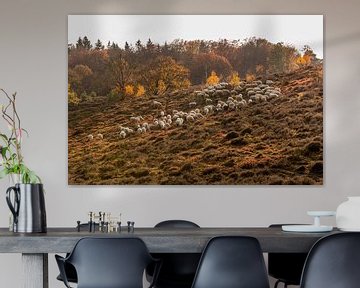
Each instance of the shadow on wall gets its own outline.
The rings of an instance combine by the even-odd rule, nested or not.
[[[357,33],[352,33],[350,34],[337,37],[327,40],[325,44],[326,44],[327,47],[337,46],[338,45],[345,44],[351,42],[359,41],[360,39],[360,32],[355,32]]]

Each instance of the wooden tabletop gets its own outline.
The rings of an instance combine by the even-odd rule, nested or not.
[[[110,233],[82,231],[78,233],[76,228],[48,228],[48,233],[43,233],[23,234],[10,232],[5,228],[0,228],[0,253],[61,253],[70,252],[78,240],[83,237],[139,237],[145,242],[150,252],[155,253],[200,253],[209,239],[215,236],[228,235],[236,235],[251,236],[258,239],[262,248],[263,252],[307,252],[317,240],[326,235],[338,233],[337,229],[329,233],[302,233],[284,232],[278,227],[276,228],[184,228],[180,229],[156,228],[135,228],[134,232],[128,232],[126,227],[120,232],[114,232]]]

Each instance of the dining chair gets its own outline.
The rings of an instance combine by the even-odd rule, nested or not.
[[[208,243],[203,252],[195,277],[192,288],[269,288],[267,273],[260,245],[256,238],[245,236],[220,236],[211,239]]]
[[[300,285],[300,281],[302,272],[307,255],[307,253],[268,253],[268,275],[278,280],[274,283],[274,288],[277,288],[280,283],[283,283],[284,287],[285,288],[289,285]],[[273,224],[268,227],[271,228],[281,228],[282,225],[289,225],[287,224]]]
[[[77,283],[77,274],[75,269],[74,266],[69,263],[65,262],[64,264],[64,268],[65,272],[68,282],[75,283]],[[87,223],[83,223],[79,225],[81,229],[89,229],[89,224]],[[58,280],[63,282],[63,280],[61,274],[60,274],[55,278]],[[95,223],[95,229],[97,229],[99,228],[99,224],[97,223]],[[69,253],[67,253],[66,256],[67,258],[69,255]]]
[[[311,249],[305,264],[301,280],[300,288],[356,288],[360,287],[360,275],[359,271],[360,263],[360,232],[348,232],[346,233],[339,233],[326,236],[317,241]]]
[[[152,258],[144,242],[138,238],[109,238],[105,237],[97,238],[93,238],[89,237],[80,239],[68,257],[64,258],[58,255],[55,256],[61,276],[66,287],[70,287],[65,270],[65,263],[69,263],[74,266],[77,274],[77,288],[92,288],[96,287],[107,288],[143,288],[143,274],[146,267],[150,264],[156,262],[159,264],[155,266],[154,281],[156,281],[156,277],[160,267],[160,262]],[[149,287],[154,287],[152,282]]]
[[[151,254],[162,261],[162,266],[155,284],[155,288],[190,288],[192,284],[196,271],[201,255],[200,253],[156,253],[158,254]],[[201,228],[196,223],[186,220],[167,220],[158,223],[155,225],[155,229],[161,229],[168,228],[172,229],[181,228],[185,229],[190,228],[196,229]],[[150,280],[153,274],[153,269],[152,265],[147,270],[147,279]]]

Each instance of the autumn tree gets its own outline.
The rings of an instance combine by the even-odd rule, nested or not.
[[[124,91],[125,95],[130,96],[134,95],[134,93],[135,95],[134,86],[129,84],[125,86]]]
[[[215,71],[212,71],[210,76],[207,78],[206,83],[208,85],[214,85],[218,84],[220,80]]]
[[[183,66],[179,64],[173,59],[170,57],[166,57],[160,56],[144,67],[141,73],[141,77],[146,86],[148,91],[149,91],[155,95],[161,94],[173,89],[178,89],[187,88],[190,86],[189,75],[189,70]]]
[[[230,75],[233,70],[232,66],[226,58],[222,56],[217,55],[213,53],[202,53],[195,55],[191,58],[187,64],[191,72],[191,82],[195,84],[200,84],[205,82],[210,75],[212,71],[217,71],[219,75],[221,75],[226,78]]]
[[[245,79],[247,82],[251,82],[255,80],[256,80],[256,76],[255,75],[251,73],[247,73],[245,77]]]
[[[238,72],[233,72],[230,77],[229,80],[229,84],[230,84],[235,87],[235,86],[239,86],[240,84],[240,78]]]
[[[255,69],[256,75],[261,75],[265,73],[265,69],[263,65],[257,64],[259,65],[256,65]]]
[[[268,73],[280,73],[293,71],[300,66],[312,64],[318,61],[314,52],[309,46],[305,46],[301,52],[292,46],[282,43],[272,43],[264,39],[253,37],[242,41],[222,39],[217,41],[177,39],[171,42],[155,43],[150,39],[144,44],[139,40],[134,43],[125,42],[124,46],[119,47],[118,43],[109,41],[105,48],[99,38],[93,47],[88,37],[79,37],[75,44],[69,43],[68,48],[68,65],[70,89],[79,97],[86,94],[93,95],[89,98],[107,95],[125,95],[125,86],[129,84],[133,85],[134,95],[144,95],[145,91],[154,94],[161,94],[173,89],[187,88],[191,83],[195,85],[207,83],[209,77],[212,83],[217,83],[221,79],[225,79],[234,85],[240,82],[240,78],[249,80],[258,75],[264,75]],[[216,78],[211,75],[211,71],[216,71]],[[142,83],[139,87],[137,83]]]
[[[119,49],[112,49],[109,53],[109,68],[111,76],[113,80],[114,86],[118,86],[123,90],[125,87],[126,83],[132,82],[132,78],[134,70],[129,64],[126,58],[123,50]]]
[[[318,60],[315,53],[314,52],[308,45],[305,45],[302,50],[303,51],[303,55],[299,55],[296,59],[296,64],[299,66],[306,66],[310,65]]]
[[[144,95],[146,91],[144,86],[140,84],[139,85],[138,83],[137,88],[136,96],[142,96]]]
[[[272,48],[270,56],[270,63],[272,71],[276,72],[277,73],[282,72],[284,69],[284,62],[283,43],[278,43]]]
[[[69,84],[78,96],[84,93],[89,92],[88,85],[89,87],[89,81],[88,81],[90,77],[93,73],[91,69],[88,66],[79,64],[81,65],[76,65],[74,68],[69,70],[68,77]]]
[[[76,93],[72,90],[70,84],[68,84],[68,103],[74,105],[76,105],[80,103],[80,99]]]

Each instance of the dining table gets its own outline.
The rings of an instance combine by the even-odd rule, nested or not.
[[[245,236],[251,236],[257,238],[264,253],[274,252],[279,253],[301,253],[308,252],[316,241],[325,236],[340,232],[336,229],[330,232],[322,233],[286,232],[282,231],[281,227],[220,227],[198,228],[135,228],[130,230],[125,227],[118,231],[110,232],[94,231],[90,231],[86,229],[79,230],[76,228],[59,227],[55,228],[48,228],[46,233],[27,233],[25,234],[10,232],[8,228],[0,228],[0,253],[22,253],[22,258],[23,288],[48,288],[48,253],[67,253],[71,251],[78,240],[84,237],[137,237],[142,239],[148,247],[150,253],[201,253],[209,239],[218,236],[234,235]]]

